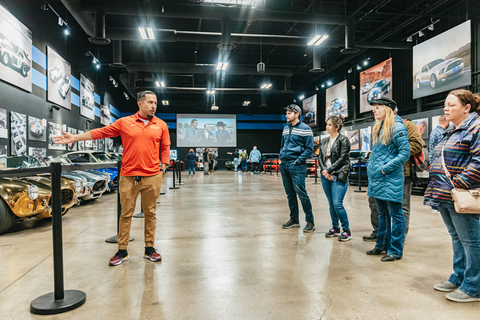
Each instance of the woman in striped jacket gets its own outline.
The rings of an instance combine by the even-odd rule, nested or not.
[[[443,170],[442,160],[442,149],[446,168],[451,175],[451,179],[456,188],[467,189],[475,188],[480,186],[480,118],[478,114],[480,110],[480,97],[467,90],[460,89],[451,91],[445,100],[444,109],[446,119],[454,124],[454,128],[446,131],[444,136],[435,149],[436,154],[429,169],[430,175],[430,180],[425,193],[425,204],[438,208],[450,235],[452,239],[453,251],[453,272],[447,281],[435,284],[434,288],[439,291],[447,292],[446,299],[457,302],[469,302],[480,301],[480,231],[479,214],[461,214],[456,212],[450,191],[454,188]]]

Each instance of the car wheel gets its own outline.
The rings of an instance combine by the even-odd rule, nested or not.
[[[432,75],[430,79],[430,82],[431,88],[435,88],[437,84],[437,79],[435,75]]]
[[[21,68],[21,72],[23,77],[26,77],[28,72],[27,67],[27,66],[23,64]]]
[[[9,230],[13,224],[15,220],[15,216],[14,215],[6,203],[2,200],[0,200],[0,234],[2,234]]]
[[[388,86],[387,91],[388,94],[390,91],[390,86]]]
[[[2,62],[3,64],[8,66],[10,61],[10,59],[7,53],[4,53],[2,57]]]
[[[417,90],[421,88],[421,84],[419,79],[416,79],[416,88]]]

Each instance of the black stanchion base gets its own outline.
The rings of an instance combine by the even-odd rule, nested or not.
[[[145,213],[141,212],[132,216],[135,218],[145,218],[144,214]]]
[[[367,191],[363,190],[354,190],[354,192],[364,193]]]
[[[161,192],[160,195],[165,195],[165,192]]]
[[[105,238],[105,242],[110,243],[118,243],[118,235],[117,235],[110,237],[106,239]],[[134,237],[131,236],[129,239],[129,243],[130,242],[134,241]]]
[[[55,296],[54,292],[49,293],[39,297],[32,301],[30,305],[30,309],[31,313],[43,315],[49,315],[62,313],[70,311],[75,309],[83,305],[86,301],[86,295],[84,292],[77,290],[64,290],[64,299],[60,300],[55,300]]]
[[[169,187],[169,189],[179,189],[179,187]]]

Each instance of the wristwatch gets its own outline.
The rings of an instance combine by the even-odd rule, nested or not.
[[[165,169],[159,169],[165,174],[166,174],[167,170]]]

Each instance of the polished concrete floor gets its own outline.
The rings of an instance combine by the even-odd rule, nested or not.
[[[364,254],[375,245],[361,239],[371,231],[366,193],[354,193],[351,186],[344,202],[349,215],[353,239],[345,243],[323,237],[331,224],[326,200],[320,184],[314,185],[309,179],[307,187],[314,209],[316,231],[311,234],[303,234],[304,220],[300,229],[282,230],[281,225],[289,219],[287,203],[280,176],[218,172],[209,176],[185,177],[185,184],[178,190],[171,190],[171,172],[167,177],[157,210],[157,236],[155,246],[163,256],[163,263],[154,263],[143,259],[143,219],[133,219],[132,234],[136,239],[129,246],[130,260],[117,267],[108,267],[108,260],[116,251],[116,245],[106,243],[104,239],[116,233],[115,194],[109,194],[95,201],[71,209],[63,220],[65,289],[83,290],[87,296],[86,304],[73,311],[55,316],[32,315],[29,311],[30,301],[53,290],[53,268],[51,222],[33,220],[15,225],[13,231],[0,236],[0,319],[304,319],[480,319],[480,303],[459,304],[447,301],[442,293],[432,290],[434,282],[446,280],[451,271],[452,253],[450,238],[439,215],[422,205],[422,197],[413,196],[410,231],[402,260],[388,263],[380,261],[380,257]]]

